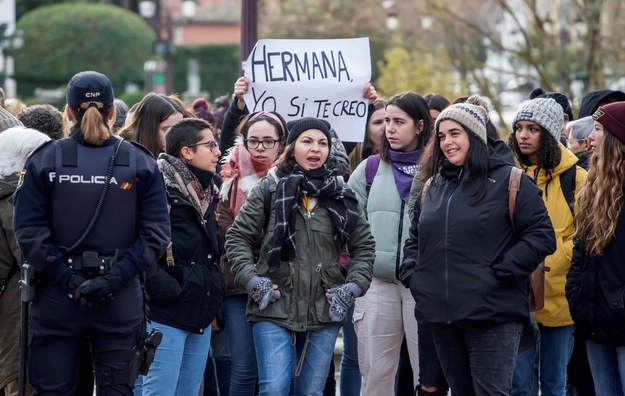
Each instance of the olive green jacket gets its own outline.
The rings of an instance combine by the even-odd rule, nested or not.
[[[303,206],[298,208],[296,223],[296,255],[291,261],[283,261],[279,268],[269,268],[267,263],[269,251],[273,245],[275,216],[274,197],[276,187],[275,170],[271,170],[268,176],[272,202],[267,231],[262,243],[258,263],[254,262],[252,250],[256,237],[262,233],[265,221],[264,204],[264,184],[263,180],[251,190],[247,200],[226,235],[225,248],[237,285],[244,287],[254,275],[270,278],[273,283],[278,285],[282,297],[271,304],[264,310],[260,310],[257,303],[249,299],[247,309],[248,321],[268,321],[293,331],[302,331],[313,330],[330,326],[340,326],[343,322],[332,322],[329,316],[329,305],[325,296],[328,289],[349,282],[355,282],[364,294],[370,286],[375,250],[374,240],[364,215],[360,211],[357,225],[351,235],[347,247],[351,257],[346,276],[342,274],[339,259],[342,249],[339,242],[335,239],[329,214],[325,208],[315,207],[309,216]]]
[[[20,314],[20,295],[18,283],[20,275],[18,270],[7,282],[7,277],[13,266],[19,266],[21,262],[21,256],[13,228],[13,207],[9,201],[16,188],[18,180],[17,174],[0,179],[0,285],[7,283],[7,287],[0,298],[0,389],[4,388],[6,384],[17,379],[19,370],[19,336]]]

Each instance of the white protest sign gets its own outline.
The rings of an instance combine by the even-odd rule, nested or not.
[[[276,111],[288,121],[305,117],[312,117],[328,120],[342,141],[363,141],[368,106],[368,102],[363,96],[363,90],[371,76],[371,63],[368,37],[354,39],[308,40],[294,40],[264,39],[258,41],[245,63],[245,76],[250,82],[249,88],[244,98],[249,112],[264,111]]]

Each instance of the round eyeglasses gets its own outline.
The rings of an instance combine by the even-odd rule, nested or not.
[[[200,142],[186,146],[189,147],[194,147],[203,145],[207,145],[212,153],[214,152],[218,145],[214,140],[209,140],[211,141],[204,142]]]
[[[264,149],[269,149],[273,148],[278,140],[274,139],[268,139],[260,140],[253,138],[249,138],[251,139],[246,139],[245,142],[248,148],[254,149],[258,148],[258,147],[261,143]]]

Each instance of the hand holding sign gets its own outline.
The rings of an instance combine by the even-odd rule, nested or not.
[[[233,92],[234,92],[239,110],[243,110],[245,106],[245,102],[244,95],[248,92],[249,83],[246,77],[240,77],[235,83]]]

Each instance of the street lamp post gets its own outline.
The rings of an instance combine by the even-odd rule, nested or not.
[[[245,68],[245,62],[252,50],[258,38],[258,21],[257,23],[258,13],[257,0],[242,0],[241,7],[240,39],[240,72],[242,76]]]
[[[7,24],[0,24],[0,54],[2,58],[2,78],[0,81],[0,86],[3,86],[7,97],[16,97],[16,85],[13,79],[14,71],[14,67],[13,56],[15,52],[23,47],[23,31],[17,30],[7,35]]]
[[[171,10],[167,5],[170,3],[166,0],[141,0],[139,3],[139,12],[142,17],[147,20],[154,30],[156,34],[157,40],[154,50],[156,54],[162,56],[165,62],[164,81],[160,81],[159,88],[154,91],[165,91],[158,93],[171,94],[173,91],[173,77],[174,79],[173,65],[175,49],[174,42],[174,29],[176,24],[171,15]],[[196,4],[195,0],[184,0],[182,3],[182,13],[184,18],[190,18],[194,16],[196,11]]]

